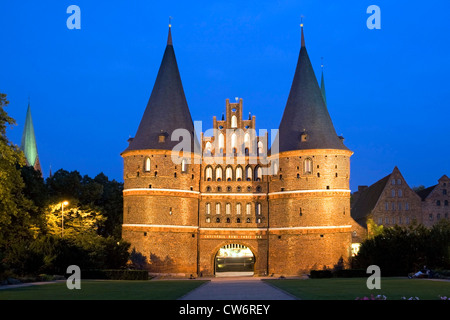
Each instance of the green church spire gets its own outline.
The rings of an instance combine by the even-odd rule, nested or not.
[[[33,166],[36,170],[41,171],[39,162],[36,142],[34,128],[31,113],[30,103],[28,103],[28,107],[27,111],[25,124],[22,137],[21,144],[21,150],[24,152],[28,166]]]

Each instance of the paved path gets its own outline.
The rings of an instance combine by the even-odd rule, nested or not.
[[[179,300],[296,300],[295,297],[268,284],[262,281],[261,278],[245,277],[225,277],[221,278],[212,278],[211,281],[195,289],[184,296]]]

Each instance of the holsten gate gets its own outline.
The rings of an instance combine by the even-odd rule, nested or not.
[[[301,33],[301,47],[293,81],[282,119],[273,144],[269,146],[267,133],[256,135],[254,116],[243,117],[243,99],[232,102],[226,99],[226,112],[219,121],[214,116],[212,135],[196,135],[179,73],[169,25],[168,41],[151,95],[134,138],[129,138],[129,147],[120,154],[124,160],[124,210],[122,236],[138,252],[146,257],[150,272],[210,276],[229,271],[249,272],[255,275],[297,275],[315,268],[330,267],[351,256],[352,228],[354,222],[350,215],[350,199],[349,180],[351,151],[344,145],[342,137],[337,136],[327,109],[325,96],[318,84],[306,49],[302,26]],[[184,143],[181,151],[179,146],[182,139]],[[185,136],[180,139],[180,131]]]

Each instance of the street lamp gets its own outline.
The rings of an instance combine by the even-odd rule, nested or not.
[[[66,206],[70,203],[68,201],[64,201],[61,203],[62,217],[62,222],[61,226],[62,228],[61,233],[61,237],[63,237],[64,223],[64,206]]]

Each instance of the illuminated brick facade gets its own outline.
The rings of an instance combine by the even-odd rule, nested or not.
[[[169,40],[151,97],[135,138],[130,139],[130,146],[121,154],[124,160],[124,215],[122,233],[123,238],[131,243],[132,248],[146,257],[150,272],[205,276],[217,274],[218,268],[216,257],[221,247],[234,245],[249,248],[255,257],[251,268],[255,275],[299,275],[313,268],[332,267],[342,259],[346,261],[351,254],[352,230],[353,221],[350,215],[350,192],[349,187],[351,151],[344,146],[342,137],[336,135],[307,55],[302,33],[302,46],[295,76],[279,132],[279,148],[268,144],[268,134],[256,134],[255,116],[243,117],[243,99],[233,103],[226,99],[226,113],[220,121],[214,117],[211,132],[201,133],[198,148],[189,153],[174,152],[173,145],[167,145],[171,138],[173,121],[161,114],[165,112],[188,113],[186,101],[173,99],[173,92],[166,96],[165,88],[169,87],[184,98],[177,68],[169,28]],[[194,132],[190,115],[176,124],[181,128]],[[308,122],[290,121],[298,117]],[[167,111],[166,105],[173,109]],[[197,139],[193,132],[193,140]]]

